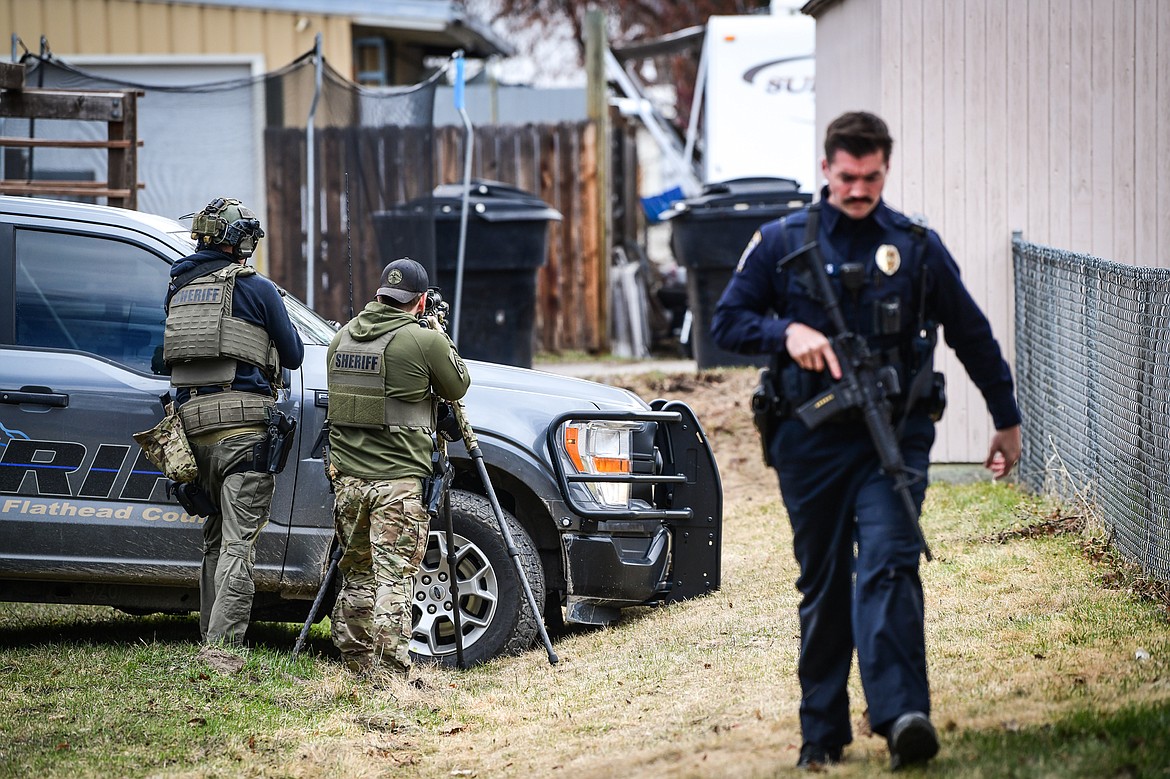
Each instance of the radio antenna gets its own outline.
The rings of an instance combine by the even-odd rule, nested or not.
[[[352,221],[351,223],[349,178],[347,170],[344,175],[345,183],[346,227],[346,250],[348,285],[349,315],[349,319],[353,319],[354,315],[353,267],[351,247]]]

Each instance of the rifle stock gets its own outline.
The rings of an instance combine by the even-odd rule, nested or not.
[[[343,551],[342,546],[336,545],[333,550],[324,577],[309,611],[305,622],[294,644],[292,655],[296,656],[301,652],[321,605],[333,583]]]

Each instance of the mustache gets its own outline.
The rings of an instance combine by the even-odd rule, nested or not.
[[[844,200],[845,204],[868,204],[873,202],[873,198],[863,197],[851,197]]]

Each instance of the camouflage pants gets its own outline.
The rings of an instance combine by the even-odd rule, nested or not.
[[[422,480],[418,478],[391,480],[367,480],[339,474],[333,481],[335,493],[334,520],[336,530],[344,551],[339,563],[342,581],[332,616],[332,638],[349,666],[364,669],[376,663],[404,673],[412,665],[408,651],[412,625],[411,598],[414,578],[426,548],[429,522],[421,500]]]
[[[249,470],[223,476],[248,456],[257,442],[265,439],[265,433],[247,429],[222,439],[200,443],[198,436],[191,440],[192,451],[199,468],[198,482],[220,509],[221,514],[206,518],[203,527],[204,542],[200,586],[200,629],[203,642],[210,644],[241,645],[249,624],[255,591],[253,576],[256,542],[261,530],[268,523],[275,483],[273,475]]]

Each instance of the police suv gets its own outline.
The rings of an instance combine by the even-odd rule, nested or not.
[[[0,600],[109,605],[135,613],[197,610],[203,518],[189,515],[167,494],[167,482],[130,437],[157,424],[169,380],[159,372],[164,323],[163,300],[171,264],[194,250],[188,229],[169,219],[115,208],[0,196],[0,561]],[[522,369],[469,361],[473,382],[465,404],[522,564],[546,623],[610,624],[624,608],[700,596],[719,587],[722,496],[717,466],[699,421],[684,402],[659,400],[649,404],[624,389]],[[413,653],[453,664],[455,651],[453,608],[459,608],[465,663],[529,648],[538,632],[479,474],[461,444],[449,445],[455,474],[451,497],[459,604],[452,603],[445,535],[434,529],[413,591]],[[288,295],[288,313],[306,345],[305,367],[288,375],[278,406],[298,421],[293,453],[278,480],[271,515],[256,547],[256,619],[303,620],[323,579],[334,542],[329,487],[314,443],[327,409],[325,350],[337,328]]]

